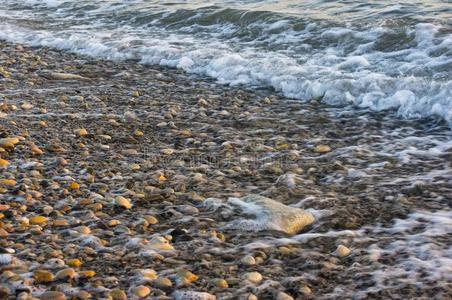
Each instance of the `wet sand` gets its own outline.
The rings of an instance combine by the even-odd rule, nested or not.
[[[47,49],[35,49],[3,43],[0,47],[0,149],[1,153],[0,236],[0,298],[9,299],[73,299],[242,299],[262,299],[407,298],[424,297],[446,300],[451,294],[450,256],[451,237],[450,130],[439,120],[431,119],[418,121],[402,120],[392,112],[355,111],[325,106],[313,100],[308,103],[286,100],[271,91],[255,91],[218,85],[208,79],[187,75],[181,71],[140,65],[134,62],[116,62],[97,60]],[[234,199],[258,194],[284,204],[280,215],[270,209],[259,214],[259,203],[247,204]],[[315,217],[313,223],[295,227],[290,222],[277,223],[293,206]]]

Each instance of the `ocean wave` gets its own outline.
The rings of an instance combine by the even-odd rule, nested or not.
[[[0,22],[0,39],[38,46],[46,46],[106,59],[135,59],[144,64],[156,64],[183,69],[188,72],[205,75],[215,78],[222,84],[270,87],[287,97],[308,101],[315,99],[332,105],[349,106],[379,110],[395,109],[401,117],[409,118],[440,117],[452,125],[452,36],[450,28],[441,22],[424,22],[414,19],[408,12],[406,19],[360,22],[351,24],[312,17],[305,17],[279,12],[249,10],[212,5],[205,6],[203,1],[197,1],[198,7],[188,9],[181,4],[175,4],[176,9],[160,5],[153,1],[132,0],[125,5],[123,1],[47,1],[24,0],[20,1],[6,1],[8,9],[0,9],[5,21]],[[374,8],[373,13],[392,12],[390,6],[378,9]],[[28,24],[19,17],[27,15]],[[36,22],[30,26],[30,19]]]

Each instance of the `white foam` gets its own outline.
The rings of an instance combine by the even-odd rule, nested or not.
[[[402,220],[397,220],[393,226],[389,228],[385,228],[381,227],[374,230],[377,234],[391,234],[392,238],[392,242],[388,245],[382,248],[375,246],[368,252],[375,262],[383,255],[390,255],[399,254],[395,259],[395,263],[383,266],[372,273],[378,287],[382,289],[398,287],[404,284],[411,284],[415,285],[424,284],[429,284],[432,286],[446,287],[447,283],[452,281],[452,249],[447,243],[447,237],[452,231],[452,212],[449,210],[442,210],[435,212],[419,211],[412,214],[406,219]]]
[[[238,24],[227,22],[202,26],[196,22],[175,30],[163,26],[159,18],[140,25],[124,21],[112,29],[108,25],[113,22],[112,12],[126,12],[129,5],[141,13],[142,0],[133,0],[127,5],[120,1],[93,1],[93,8],[71,25],[66,25],[57,31],[32,29],[18,26],[6,21],[0,22],[0,39],[40,46],[47,46],[96,57],[116,60],[127,59],[137,59],[144,64],[155,64],[180,68],[188,72],[210,76],[225,84],[236,85],[269,86],[288,97],[303,100],[319,99],[333,105],[353,105],[374,110],[396,109],[399,115],[406,118],[419,118],[437,115],[452,124],[452,88],[451,73],[452,55],[450,51],[452,43],[452,35],[445,33],[440,24],[422,23],[406,28],[404,34],[414,40],[403,49],[379,50],[379,43],[386,40],[385,34],[396,34],[400,27],[393,28],[376,25],[368,28],[358,28],[347,25],[331,27],[315,23],[308,24],[304,30],[296,30],[290,19],[283,19],[273,22],[257,21],[249,25],[252,29],[260,32],[260,36],[251,41],[246,37],[235,36],[243,30]],[[23,9],[23,14],[46,22],[71,20],[75,18],[71,10],[83,4],[53,0],[40,1],[34,0],[21,0],[31,7],[45,7],[46,18],[32,10]],[[0,15],[18,20],[21,12],[0,8]],[[195,19],[209,12],[198,10]],[[97,19],[90,18],[93,13],[100,15]],[[308,40],[315,40],[318,45],[314,46]],[[167,11],[161,18],[172,14]]]

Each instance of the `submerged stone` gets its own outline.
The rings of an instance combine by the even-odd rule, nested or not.
[[[350,255],[351,251],[350,249],[343,245],[339,245],[336,250],[336,254],[340,257],[345,257],[349,255]]]
[[[149,243],[150,248],[154,249],[155,250],[174,250],[173,246],[170,244],[168,240],[163,237],[157,236],[151,239]]]
[[[312,224],[315,220],[314,216],[310,213],[298,208],[288,206],[281,203],[265,197],[257,195],[249,195],[242,198],[231,198],[227,201],[233,205],[239,207],[246,215],[250,215],[256,217],[253,219],[242,219],[231,222],[228,227],[250,231],[274,230],[284,232],[288,234],[293,235],[299,232],[308,225]]]

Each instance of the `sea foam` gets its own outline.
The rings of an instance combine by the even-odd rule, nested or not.
[[[281,14],[262,12],[256,13],[256,17],[241,10],[202,7],[191,10],[162,10],[161,6],[154,5],[155,13],[140,0],[131,1],[126,5],[117,1],[91,1],[88,7],[83,2],[22,0],[18,2],[8,1],[0,11],[3,20],[0,24],[0,39],[37,46],[46,46],[100,58],[116,60],[134,59],[144,64],[160,65],[182,69],[188,72],[213,77],[223,84],[270,87],[287,97],[307,101],[315,99],[332,105],[351,106],[379,111],[393,108],[403,118],[439,117],[452,124],[452,55],[451,49],[452,37],[445,24],[420,22],[403,26],[378,23],[361,26],[295,18]],[[25,16],[39,23],[38,27],[30,27],[19,21]],[[75,8],[82,12],[76,18],[72,12]]]

